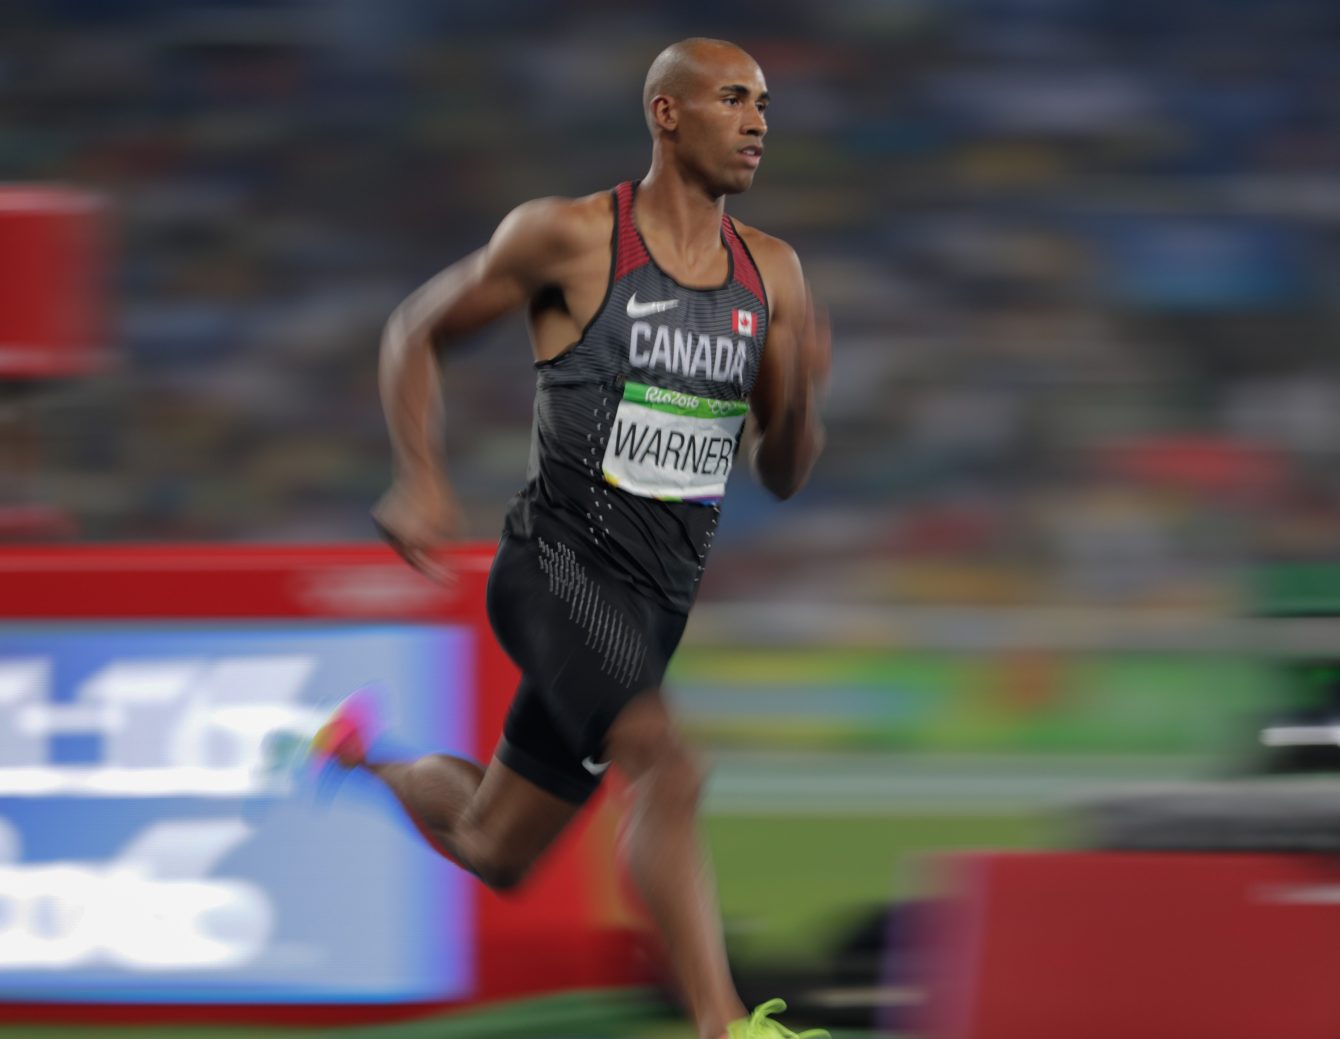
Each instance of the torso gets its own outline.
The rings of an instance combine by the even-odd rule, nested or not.
[[[697,269],[669,272],[658,263],[633,218],[634,185],[622,185],[615,192],[573,204],[589,209],[594,224],[605,206],[604,247],[576,250],[562,272],[562,286],[538,292],[529,312],[538,376],[534,440],[527,486],[515,499],[506,526],[510,535],[555,537],[644,593],[684,611],[691,604],[715,530],[720,499],[738,445],[749,393],[758,374],[770,316],[760,270],[736,224],[722,220],[719,250],[705,254]]]

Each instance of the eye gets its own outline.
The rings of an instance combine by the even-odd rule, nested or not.
[[[733,95],[728,95],[723,98],[723,101],[728,105],[739,105],[739,98]]]

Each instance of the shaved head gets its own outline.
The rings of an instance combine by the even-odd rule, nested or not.
[[[644,85],[643,99],[644,111],[649,127],[654,133],[655,125],[651,110],[652,99],[662,95],[682,99],[709,76],[716,67],[743,59],[757,67],[757,63],[740,47],[727,41],[709,38],[695,37],[682,40],[665,48],[651,64]]]

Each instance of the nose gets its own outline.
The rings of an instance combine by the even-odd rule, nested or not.
[[[747,106],[748,112],[741,131],[748,135],[761,138],[767,133],[767,125],[765,116],[758,108],[751,105]]]

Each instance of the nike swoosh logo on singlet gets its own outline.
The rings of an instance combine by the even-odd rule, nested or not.
[[[612,762],[602,762],[598,763],[594,761],[589,756],[584,758],[581,764],[591,775],[598,776],[604,773],[609,767]]]
[[[629,317],[636,318],[647,316],[674,308],[679,305],[679,300],[675,299],[642,303],[637,303],[636,292],[627,303],[626,312]]]

